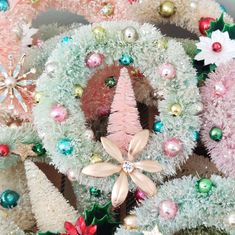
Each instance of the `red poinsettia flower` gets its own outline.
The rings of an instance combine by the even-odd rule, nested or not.
[[[86,226],[86,225],[85,221],[83,217],[79,217],[74,226],[71,222],[66,222],[65,221],[64,226],[67,232],[60,235],[94,235],[96,233],[97,227],[98,226],[94,225]]]

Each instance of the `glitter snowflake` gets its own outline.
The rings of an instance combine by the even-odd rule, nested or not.
[[[28,113],[31,111],[31,107],[33,96],[32,90],[34,89],[36,81],[37,80],[29,79],[29,75],[35,74],[37,69],[33,68],[29,70],[31,71],[22,74],[22,67],[25,59],[25,55],[23,55],[18,63],[14,68],[13,63],[13,57],[9,55],[9,63],[8,72],[0,63],[0,107],[6,108],[11,112],[16,115],[21,115],[23,112]]]

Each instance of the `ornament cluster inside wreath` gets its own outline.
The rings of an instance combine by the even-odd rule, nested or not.
[[[134,189],[136,185],[149,192],[149,196],[155,192],[152,181],[159,181],[166,175],[171,175],[175,174],[177,167],[187,159],[195,145],[195,133],[199,132],[200,120],[198,115],[201,111],[202,107],[197,86],[196,73],[187,57],[181,44],[173,40],[169,40],[166,46],[162,47],[162,43],[165,39],[158,30],[148,24],[142,25],[129,21],[109,22],[85,26],[75,30],[68,41],[61,40],[47,62],[45,71],[37,81],[37,93],[42,94],[39,102],[34,110],[35,122],[39,134],[43,139],[43,143],[56,167],[64,174],[73,173],[77,181],[85,185],[95,187],[108,192],[118,187],[117,195],[121,192],[119,183],[120,177],[127,186],[127,177],[132,179],[127,189]],[[149,114],[149,120],[139,118],[137,103],[154,110],[155,116]],[[139,179],[145,179],[149,188],[142,184]],[[105,128],[96,129],[97,124]],[[45,118],[40,118],[43,112]],[[146,127],[150,131],[143,131]],[[141,137],[144,144],[141,145]]]

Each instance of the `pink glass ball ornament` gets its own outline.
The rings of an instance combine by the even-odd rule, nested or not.
[[[53,106],[51,112],[51,116],[54,120],[55,122],[60,123],[65,121],[68,117],[68,113],[67,109],[63,106],[56,104],[58,105]]]
[[[169,63],[165,63],[161,65],[160,65],[158,69],[159,71],[160,76],[165,79],[170,80],[176,77],[176,70],[174,66],[175,65],[173,65]]]
[[[160,217],[164,219],[165,220],[170,220],[175,218],[177,214],[178,210],[178,205],[172,200],[165,200],[161,202],[159,206],[159,213]]]
[[[182,150],[182,142],[178,139],[174,137],[172,138],[171,138],[167,140],[163,143],[163,150],[165,155],[169,157],[176,157]]]
[[[94,52],[93,52],[89,54],[88,55],[86,59],[86,66],[89,68],[94,68],[98,67],[102,64],[104,60],[104,56],[102,54]]]
[[[222,83],[224,82],[220,81],[216,83],[215,82],[214,89],[214,95],[219,97],[223,97],[221,96],[225,95],[226,91],[227,91],[226,86]]]
[[[76,175],[74,171],[70,169],[67,171],[67,176],[70,181],[73,182],[71,181],[76,181]]]
[[[136,201],[140,202],[146,199],[146,194],[141,190],[137,188],[135,192],[135,197]]]

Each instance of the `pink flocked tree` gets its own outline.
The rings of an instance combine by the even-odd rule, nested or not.
[[[120,72],[120,76],[117,85],[114,98],[111,107],[111,113],[109,117],[108,128],[108,133],[107,138],[114,142],[120,149],[126,155],[128,148],[129,144],[131,140],[135,134],[142,130],[141,124],[140,123],[138,110],[136,106],[136,101],[134,92],[132,86],[131,80],[127,68],[122,68]]]

